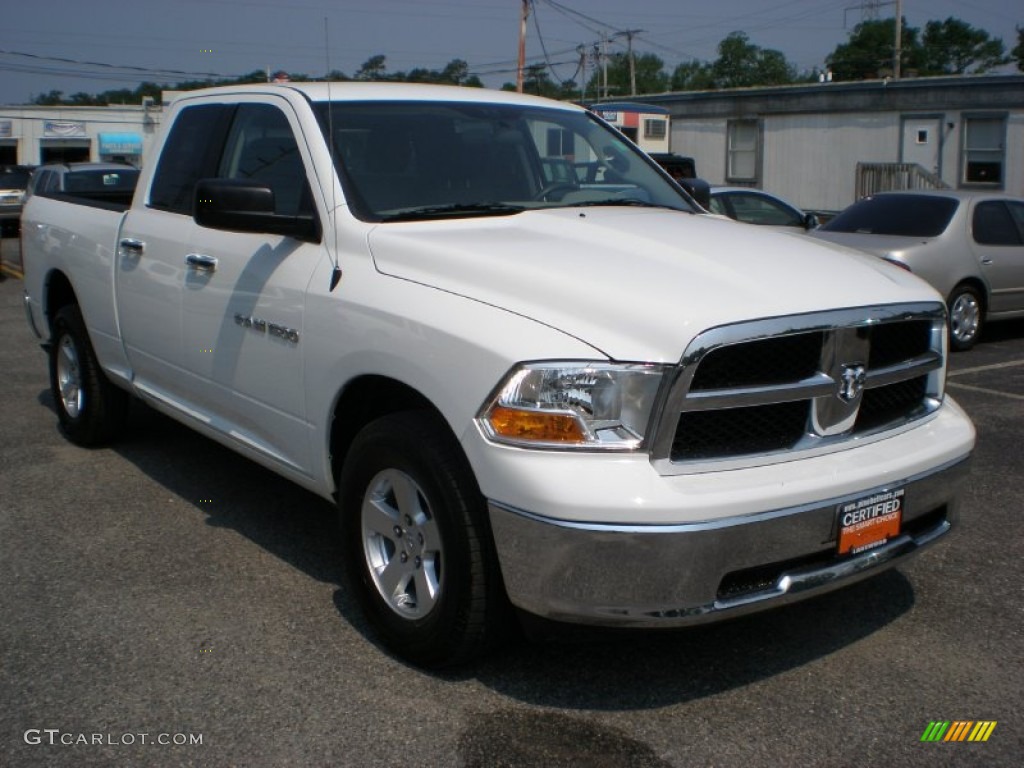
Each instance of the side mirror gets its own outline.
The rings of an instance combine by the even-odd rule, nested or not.
[[[710,210],[711,194],[710,184],[706,180],[697,178],[683,178],[676,181],[693,197],[696,202],[706,210]]]
[[[314,215],[289,216],[276,214],[274,193],[270,187],[257,181],[212,178],[200,180],[195,187],[193,218],[200,226],[221,230],[282,235],[309,242],[319,242],[321,235],[319,222]]]
[[[810,230],[818,228],[820,224],[818,217],[812,213],[806,213],[804,217],[803,225],[806,230]]]

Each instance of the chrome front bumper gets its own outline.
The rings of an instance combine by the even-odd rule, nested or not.
[[[957,522],[959,492],[969,471],[968,457],[920,476],[812,505],[705,523],[633,526],[563,522],[490,502],[490,516],[504,579],[512,603],[523,610],[556,621],[609,626],[666,627],[705,622],[764,609],[826,592],[868,577],[896,564],[947,534]],[[857,555],[837,556],[838,507],[845,502],[896,488],[905,488],[905,509],[900,534],[879,547]]]

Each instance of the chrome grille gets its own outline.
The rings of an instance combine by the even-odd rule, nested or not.
[[[723,462],[744,466],[791,458],[794,452],[823,452],[840,449],[856,437],[860,441],[906,427],[934,412],[942,401],[944,381],[945,317],[942,305],[920,304],[907,306],[863,308],[760,321],[712,329],[698,336],[688,348],[655,430],[651,446],[652,459],[663,473],[699,471],[709,462],[720,468]]]

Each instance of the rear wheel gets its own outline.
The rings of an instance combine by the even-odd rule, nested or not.
[[[364,428],[351,445],[339,481],[339,503],[349,581],[370,623],[386,645],[400,656],[423,666],[436,667],[464,662],[479,654],[489,644],[504,597],[490,539],[485,504],[464,455],[440,419],[426,412],[408,412],[381,417]]]
[[[983,300],[978,289],[971,285],[965,283],[957,286],[950,296],[948,303],[949,310],[950,342],[951,348],[958,351],[970,349],[976,344],[981,331],[983,320]]]
[[[58,310],[55,316],[49,358],[50,387],[61,426],[71,442],[85,446],[103,444],[115,438],[125,424],[130,400],[129,395],[109,382],[101,370],[90,342],[80,310],[77,305],[67,305]]]

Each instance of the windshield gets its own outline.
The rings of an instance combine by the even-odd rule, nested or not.
[[[348,200],[357,216],[374,222],[449,217],[508,215],[531,209],[592,205],[644,205],[694,212],[687,198],[636,148],[585,112],[512,105],[422,102],[333,102],[328,116],[328,102],[316,105],[325,135],[332,128],[336,161]]]
[[[958,206],[957,200],[949,197],[907,194],[892,194],[867,197],[852,205],[825,225],[821,230],[833,232],[920,237],[936,237],[945,230]]]
[[[31,169],[19,168],[2,168],[0,171],[0,188],[7,189],[25,189],[31,173]]]

